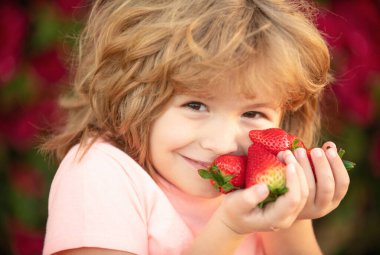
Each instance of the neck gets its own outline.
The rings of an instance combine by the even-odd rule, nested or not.
[[[214,212],[217,209],[224,197],[222,194],[218,196],[210,198],[206,197],[202,197],[189,194],[183,191],[160,176],[156,172],[155,180],[158,185],[164,192],[176,211],[180,214],[184,221],[195,234],[199,232],[207,222]]]

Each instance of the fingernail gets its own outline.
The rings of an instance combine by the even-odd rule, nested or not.
[[[258,184],[254,186],[254,188],[259,194],[260,195],[266,195],[268,191],[268,188],[266,184]]]
[[[322,152],[320,148],[315,148],[317,149],[314,149],[310,152],[314,155],[312,156],[318,157],[322,157]]]
[[[291,151],[287,150],[286,152],[285,150],[284,158],[287,163],[294,162],[295,160],[293,153]]]
[[[306,154],[304,149],[301,148],[296,150],[296,155],[299,157],[305,157]]]
[[[332,149],[328,149],[327,152],[330,157],[333,158],[337,156],[337,153],[335,149],[331,148]]]
[[[336,150],[336,146],[335,143],[334,143],[330,141],[329,141],[327,146],[326,147],[327,150],[331,148],[335,148]]]

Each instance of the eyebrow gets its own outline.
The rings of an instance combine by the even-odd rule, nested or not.
[[[246,109],[257,108],[269,108],[275,110],[279,108],[280,108],[280,103],[276,102],[277,103],[269,102],[263,102],[251,103],[248,101],[255,100],[256,97],[251,97],[253,98],[246,98],[247,102],[242,102],[242,108]],[[187,94],[182,94],[182,96],[194,97],[200,100],[212,100],[216,98],[216,96],[211,93],[185,93]]]
[[[208,93],[204,92],[206,93],[192,92],[194,93],[190,93],[180,94],[180,95],[189,97],[193,97],[197,98],[201,100],[203,99],[204,100],[212,100],[216,97],[210,94],[211,93]]]
[[[269,102],[257,102],[259,103],[248,104],[244,106],[245,109],[256,108],[269,108],[275,110],[278,108],[280,108],[280,104],[273,103]]]

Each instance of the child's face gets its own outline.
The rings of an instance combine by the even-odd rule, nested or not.
[[[154,122],[150,139],[150,150],[152,161],[156,171],[167,181],[183,191],[192,195],[207,197],[217,196],[218,192],[205,180],[198,175],[197,170],[203,168],[207,168],[216,157],[223,154],[232,154],[245,155],[250,144],[248,132],[253,129],[264,129],[272,127],[278,127],[280,120],[281,112],[270,97],[258,96],[253,99],[247,99],[235,91],[219,88],[217,93],[209,98],[202,98],[190,95],[178,95],[174,96],[168,107],[158,119]]]

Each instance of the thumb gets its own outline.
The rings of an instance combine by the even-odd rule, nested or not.
[[[261,202],[269,195],[269,190],[266,184],[256,184],[242,191],[241,196],[239,196],[237,203],[242,211],[249,211],[256,207]]]

